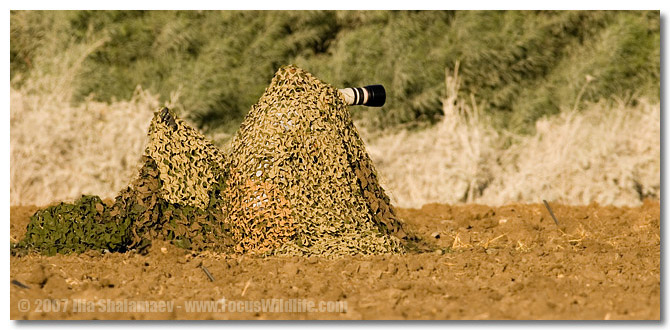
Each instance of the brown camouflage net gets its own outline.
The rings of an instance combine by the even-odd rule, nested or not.
[[[238,228],[236,251],[243,252],[310,255],[314,254],[323,255],[396,253],[404,251],[400,242],[394,235],[403,237],[402,228],[387,197],[378,182],[375,170],[349,115],[347,105],[337,89],[320,81],[308,73],[296,67],[288,66],[280,69],[258,102],[251,109],[233,140],[229,157],[229,178],[223,199],[231,202],[226,212],[233,228]],[[287,216],[283,222],[274,219],[277,213]]]
[[[405,234],[385,193],[379,184],[375,170],[349,115],[348,108],[338,90],[296,67],[288,66],[280,69],[259,101],[249,112],[225,155],[196,130],[175,116],[166,108],[159,110],[152,121],[149,132],[149,141],[138,178],[119,194],[113,205],[105,205],[96,197],[84,196],[73,204],[65,203],[39,211],[32,217],[25,239],[14,246],[13,250],[33,250],[47,254],[81,252],[87,249],[115,251],[142,250],[154,239],[164,239],[186,249],[244,253],[259,255],[330,255],[404,253]]]
[[[159,114],[157,120],[152,121],[149,131],[149,143],[146,149],[146,154],[156,162],[162,184],[161,197],[170,203],[194,206],[205,209],[209,203],[208,193],[215,182],[215,174],[220,173],[223,162],[223,157],[219,149],[206,139],[201,133],[173,115],[165,108]]]

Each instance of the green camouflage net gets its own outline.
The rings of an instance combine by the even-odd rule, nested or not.
[[[132,223],[122,220],[118,222],[110,216],[109,211],[99,197],[84,195],[73,204],[61,203],[36,212],[32,217],[23,240],[13,247],[13,252],[19,250],[34,250],[49,255],[53,255],[57,253],[80,253],[90,249],[97,250],[124,251],[132,245],[128,234]]]
[[[155,114],[149,132],[149,142],[142,159],[143,165],[137,178],[115,198],[114,204],[106,205],[96,196],[85,196],[71,203],[63,203],[38,211],[31,218],[25,237],[12,248],[12,252],[21,254],[28,251],[34,251],[46,254],[82,252],[90,249],[99,251],[122,252],[133,250],[144,251],[154,239],[170,240],[173,244],[187,249],[232,252],[233,243],[224,223],[221,188],[225,180],[221,178],[223,159],[221,153],[195,130],[174,116],[168,109],[164,108]],[[184,158],[196,160],[185,163]],[[185,195],[186,191],[195,192],[191,195]],[[152,156],[162,161],[157,162]]]
[[[139,175],[126,189],[122,190],[111,205],[105,205],[97,196],[85,196],[71,204],[63,203],[36,212],[31,219],[26,236],[12,248],[12,252],[33,251],[48,254],[82,252],[90,249],[111,252],[142,251],[155,239],[167,240],[186,249],[262,255],[331,255],[405,253],[406,236],[385,193],[379,184],[375,170],[349,115],[347,106],[338,90],[296,67],[288,66],[280,69],[257,104],[253,106],[233,140],[228,153],[224,154],[197,131],[178,118],[166,108],[156,111],[149,130],[149,140]]]

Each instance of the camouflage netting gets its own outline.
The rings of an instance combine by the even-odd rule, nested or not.
[[[404,235],[387,197],[379,185],[372,163],[354,126],[343,98],[337,89],[321,82],[308,73],[290,65],[279,70],[257,104],[252,107],[232,142],[227,188],[224,192],[224,200],[230,201],[226,213],[230,219],[237,251],[272,252],[279,254],[355,254],[397,253],[403,250],[398,238],[387,234]]]
[[[32,250],[47,254],[81,252],[89,249],[113,251],[143,250],[155,239],[168,240],[185,249],[272,255],[330,255],[404,253],[405,232],[380,184],[371,161],[349,115],[347,105],[338,90],[294,66],[280,68],[257,104],[253,106],[232,142],[230,152],[225,155],[196,130],[177,118],[166,108],[156,112],[149,131],[149,141],[138,178],[119,194],[112,205],[105,205],[97,196],[85,196],[71,204],[63,203],[40,210],[32,216],[25,238],[13,247],[12,252]]]
[[[206,209],[210,200],[208,194],[216,183],[215,176],[221,173],[224,162],[220,150],[216,147],[195,129],[191,127],[173,115],[165,108],[160,113],[160,120],[153,120],[150,127],[149,134],[150,141],[146,150],[146,154],[155,161],[158,167],[159,176],[162,183],[161,196],[170,203],[188,205]]]
[[[61,203],[36,212],[31,218],[25,238],[11,248],[15,254],[32,250],[46,254],[81,252],[91,249],[100,251],[121,252],[132,250],[142,251],[155,239],[169,240],[176,245],[187,249],[232,252],[233,243],[224,220],[221,196],[223,157],[219,150],[194,129],[173,115],[168,109],[164,108],[155,114],[149,130],[149,140],[138,176],[129,186],[120,192],[111,205],[106,205],[96,196],[85,196],[71,203]]]

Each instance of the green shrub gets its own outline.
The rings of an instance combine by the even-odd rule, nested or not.
[[[495,119],[496,125],[518,132],[531,132],[537,119],[575,106],[578,94],[583,102],[630,95],[660,98],[660,16],[658,11],[458,11],[222,11],[12,11],[10,21],[10,64],[13,83],[18,85],[39,63],[41,57],[67,51],[73,43],[84,42],[94,37],[108,36],[109,40],[86,60],[76,86],[75,101],[81,101],[92,95],[94,100],[129,99],[138,84],[166,99],[175,91],[180,90],[183,108],[179,110],[206,131],[221,130],[230,132],[237,128],[250,107],[260,96],[279,66],[294,63],[338,87],[381,83],[387,88],[388,100],[384,109],[353,109],[355,117],[365,117],[378,127],[434,121],[441,115],[445,70],[460,61],[463,96],[473,95]],[[595,79],[585,87],[587,74]]]

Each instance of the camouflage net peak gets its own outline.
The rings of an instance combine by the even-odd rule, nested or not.
[[[252,107],[232,142],[230,157],[230,175],[224,200],[235,201],[227,211],[234,228],[240,228],[235,237],[240,241],[237,251],[255,251],[262,253],[273,250],[281,254],[312,254],[393,253],[402,251],[399,241],[389,234],[401,234],[402,229],[386,196],[379,184],[373,166],[349,115],[348,109],[341,94],[332,86],[323,83],[308,73],[296,67],[288,66],[279,70],[257,104]],[[275,220],[277,211],[260,213],[262,209],[278,210],[289,216],[281,224]],[[269,196],[267,191],[278,191],[274,196]],[[250,219],[249,213],[256,215]]]
[[[156,162],[162,184],[161,189],[161,197],[170,203],[188,205],[206,209],[209,203],[208,193],[215,183],[215,175],[221,172],[223,164],[223,156],[220,150],[210,142],[199,132],[172,114],[165,107],[157,115],[151,123],[149,131],[149,143],[146,149],[146,154]]]
[[[297,67],[287,66],[279,69],[265,92],[249,112],[225,154],[197,131],[165,108],[156,112],[149,128],[149,140],[138,177],[108,205],[95,196],[84,196],[73,203],[62,203],[38,211],[32,216],[25,238],[12,247],[13,254],[34,251],[47,254],[82,252],[86,250],[115,251],[143,250],[155,239],[168,240],[185,249],[261,255],[331,255],[404,253],[406,234],[377,178],[376,172],[352,121],[346,104],[338,90]]]

